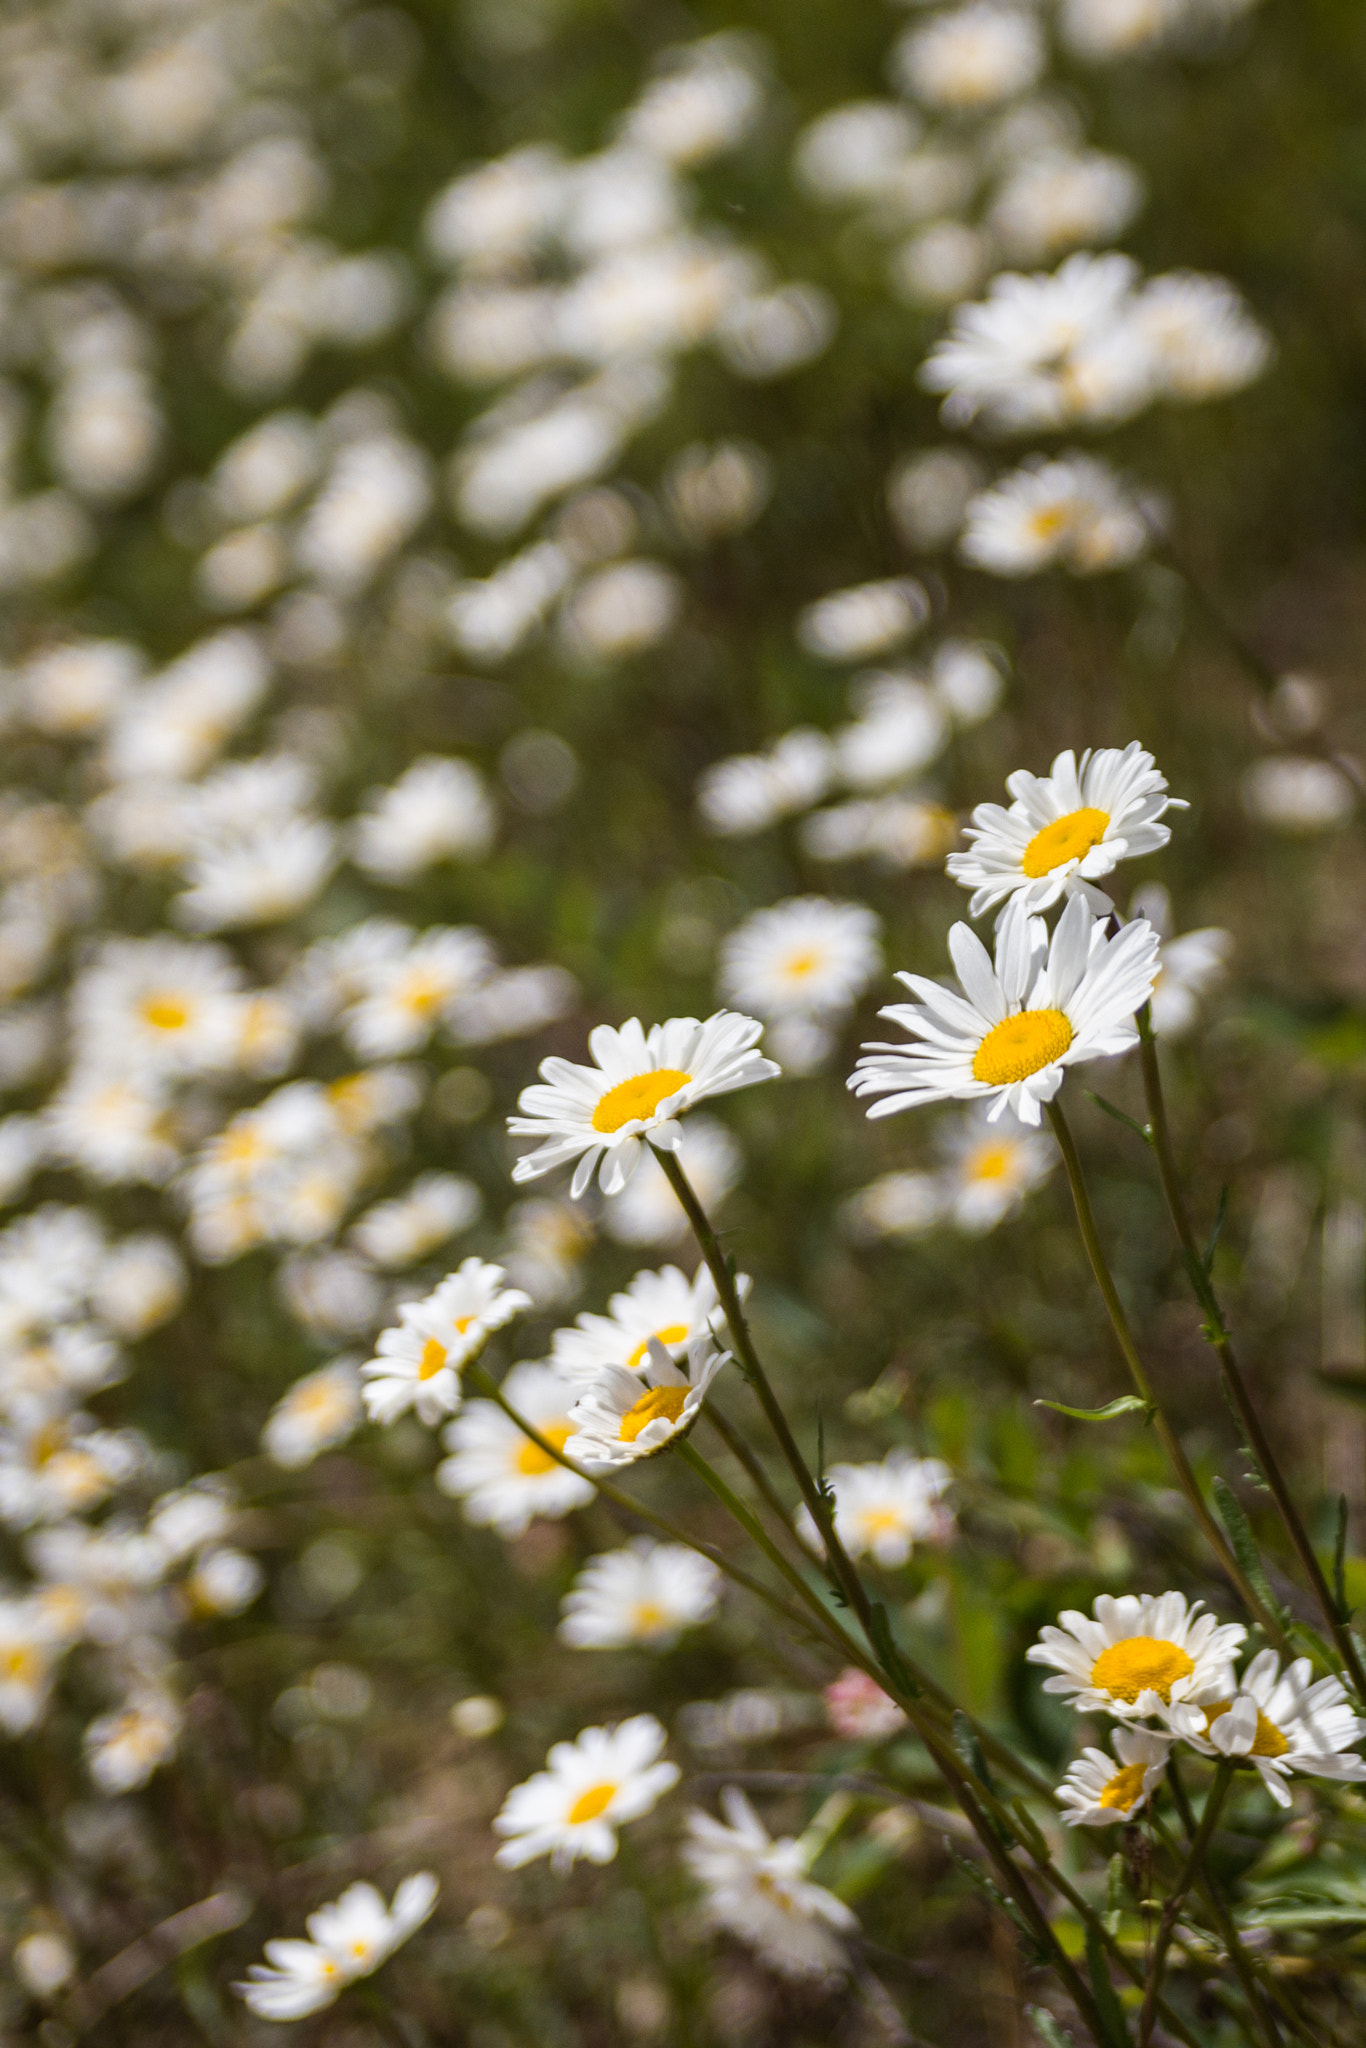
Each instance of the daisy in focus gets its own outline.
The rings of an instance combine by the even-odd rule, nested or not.
[[[788,1071],[809,1071],[832,1046],[832,1024],[853,1006],[881,966],[878,918],[865,906],[818,897],[795,898],[757,912],[728,937],[722,949],[719,978],[722,995],[772,1024],[771,1038]]]
[[[400,1882],[388,1909],[376,1889],[368,1883],[355,1883],[337,1900],[317,1910],[307,1921],[309,1939],[272,1940],[265,1945],[266,1963],[248,1966],[247,1980],[233,1987],[257,2017],[277,2022],[303,2018],[332,2004],[345,1985],[374,1973],[431,1915],[438,1893],[438,1882],[431,1873],[421,1872]]]
[[[1014,801],[1008,810],[993,804],[978,805],[965,832],[972,850],[949,856],[946,872],[974,893],[969,908],[971,917],[1018,897],[1031,913],[1045,912],[1065,895],[1082,894],[1097,914],[1109,914],[1113,902],[1095,884],[1123,861],[1155,852],[1168,843],[1171,829],[1159,821],[1169,809],[1186,809],[1184,801],[1168,796],[1166,782],[1147,751],[1134,741],[1124,749],[1086,750],[1078,761],[1071,749],[1059,755],[1045,778],[1018,769],[1006,781]]]
[[[651,1339],[671,1354],[712,1333],[720,1312],[710,1270],[702,1264],[691,1281],[675,1266],[637,1273],[625,1291],[610,1298],[607,1315],[580,1313],[574,1326],[557,1331],[552,1341],[551,1364],[569,1381],[580,1388],[592,1385],[605,1368],[618,1367],[634,1374],[649,1366]],[[749,1286],[748,1276],[736,1276],[742,1299]]]
[[[1267,1648],[1254,1657],[1230,1696],[1174,1704],[1168,1716],[1169,1725],[1206,1756],[1245,1760],[1255,1768],[1277,1804],[1287,1808],[1292,1800],[1284,1779],[1295,1772],[1355,1783],[1366,1781],[1366,1762],[1350,1748],[1366,1735],[1366,1721],[1354,1714],[1341,1681],[1333,1674],[1314,1683],[1309,1658],[1296,1659],[1282,1675],[1276,1651]]]
[[[943,1542],[951,1535],[954,1525],[952,1513],[940,1503],[953,1475],[940,1459],[921,1459],[901,1449],[879,1462],[865,1465],[837,1464],[829,1469],[828,1479],[835,1496],[835,1531],[851,1558],[871,1555],[882,1568],[895,1569],[907,1564],[916,1542]],[[808,1510],[801,1509],[796,1522],[804,1541],[816,1545],[817,1536]]]
[[[591,1033],[589,1043],[596,1066],[586,1068],[555,1057],[541,1062],[541,1082],[524,1090],[518,1104],[525,1114],[509,1119],[509,1132],[542,1140],[536,1150],[519,1159],[512,1172],[516,1183],[536,1178],[577,1158],[570,1194],[583,1195],[597,1168],[603,1193],[613,1195],[626,1185],[640,1160],[642,1138],[657,1147],[676,1152],[681,1134],[678,1118],[699,1102],[777,1076],[780,1068],[755,1050],[763,1029],[759,1021],[722,1010],[705,1022],[676,1018],[646,1033],[635,1018],[618,1030],[602,1025]]]
[[[600,1865],[612,1861],[617,1853],[617,1830],[625,1823],[646,1815],[679,1780],[679,1766],[660,1757],[668,1736],[655,1716],[642,1714],[611,1727],[588,1727],[572,1742],[557,1742],[548,1753],[547,1768],[511,1790],[493,1824],[494,1831],[505,1838],[495,1857],[501,1866],[517,1868],[547,1855],[555,1872],[564,1873],[580,1858]]]
[[[429,1425],[454,1412],[461,1402],[460,1371],[481,1352],[490,1334],[532,1305],[524,1292],[504,1287],[504,1269],[471,1256],[426,1299],[400,1307],[400,1326],[383,1331],[376,1345],[376,1356],[361,1366],[365,1404],[371,1419],[387,1425],[411,1407]]]
[[[1073,1609],[1060,1614],[1058,1626],[1048,1625],[1026,1653],[1028,1661],[1050,1667],[1056,1674],[1044,1681],[1044,1690],[1061,1696],[1080,1713],[1103,1712],[1131,1721],[1160,1716],[1188,1701],[1231,1697],[1235,1689],[1231,1661],[1247,1634],[1242,1624],[1223,1624],[1177,1591],[1158,1595],[1098,1596],[1090,1618]]]
[[[858,1922],[848,1906],[806,1875],[816,1844],[792,1838],[771,1839],[745,1795],[732,1785],[721,1793],[725,1824],[698,1810],[688,1816],[689,1840],[683,1851],[687,1867],[705,1890],[707,1915],[716,1926],[736,1936],[780,1974],[796,1978],[841,1975],[848,1969],[843,1936],[855,1931]]]
[[[465,1406],[442,1436],[450,1455],[437,1467],[436,1482],[445,1493],[461,1500],[466,1521],[494,1528],[507,1539],[522,1535],[535,1517],[559,1518],[591,1500],[595,1490],[591,1482],[560,1465],[517,1426],[495,1401],[477,1400]],[[512,1368],[501,1389],[510,1404],[556,1449],[564,1449],[574,1430],[569,1415],[574,1393],[562,1377],[547,1365],[525,1363]]]
[[[618,1648],[636,1645],[662,1650],[672,1647],[684,1630],[704,1623],[717,1610],[721,1573],[709,1560],[683,1545],[661,1543],[639,1536],[621,1549],[597,1555],[582,1569],[565,1598],[558,1632],[560,1640],[576,1648]]]
[[[708,1336],[689,1345],[686,1371],[680,1368],[656,1338],[649,1341],[649,1364],[634,1372],[617,1365],[606,1366],[569,1413],[575,1432],[564,1446],[567,1455],[588,1465],[620,1466],[659,1454],[691,1432],[715,1378],[732,1354],[718,1351]]]
[[[1057,1790],[1065,1826],[1106,1826],[1130,1819],[1149,1800],[1163,1778],[1172,1740],[1140,1728],[1115,1730],[1113,1735],[1115,1757],[1089,1746],[1069,1770]]]
[[[848,1084],[854,1094],[882,1096],[867,1112],[874,1119],[937,1100],[989,1098],[987,1120],[994,1122],[1007,1112],[1026,1125],[1039,1125],[1042,1106],[1057,1096],[1068,1064],[1127,1052],[1138,1040],[1133,1014],[1149,996],[1157,970],[1158,940],[1147,921],[1132,922],[1111,939],[1080,895],[1071,898],[1050,939],[1042,919],[1024,916],[1013,905],[998,927],[995,964],[966,923],[953,926],[948,943],[964,994],[917,975],[898,975],[920,1001],[886,1008],[880,1014],[923,1041],[916,1045],[870,1043]]]

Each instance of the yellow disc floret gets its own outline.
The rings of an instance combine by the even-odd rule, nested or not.
[[[653,1115],[661,1103],[676,1093],[691,1080],[692,1076],[679,1070],[663,1068],[628,1078],[607,1090],[597,1103],[592,1116],[592,1127],[602,1134],[613,1134],[632,1121],[645,1119]]]
[[[615,1783],[605,1782],[588,1789],[578,1797],[569,1811],[567,1818],[570,1825],[580,1825],[599,1818],[610,1804],[618,1788]]]
[[[1155,1691],[1164,1703],[1170,1704],[1172,1686],[1179,1680],[1191,1676],[1195,1668],[1193,1661],[1183,1649],[1170,1641],[1144,1636],[1137,1636],[1108,1647],[1097,1659],[1091,1673],[1091,1685],[1112,1697],[1134,1705],[1144,1691]]]
[[[682,1414],[688,1391],[686,1387],[660,1387],[647,1392],[622,1416],[618,1437],[624,1442],[634,1442],[651,1422],[662,1417],[675,1424]]]
[[[1127,1813],[1141,1795],[1146,1768],[1142,1763],[1124,1767],[1105,1785],[1099,1796],[1099,1806]]]
[[[435,1337],[426,1339],[420,1358],[418,1370],[418,1378],[425,1383],[442,1370],[446,1363],[448,1354],[446,1348]]]
[[[652,1333],[653,1339],[667,1348],[679,1346],[686,1342],[689,1332],[686,1324],[676,1324],[666,1326]],[[641,1367],[647,1358],[650,1339],[643,1340],[632,1352],[625,1362],[629,1370]]]
[[[159,1031],[173,1032],[184,1029],[189,1022],[191,1013],[189,1006],[182,998],[169,994],[148,994],[141,1003],[141,1014],[146,1024]]]
[[[1031,879],[1041,878],[1065,863],[1083,858],[1103,838],[1110,824],[1109,814],[1094,808],[1083,808],[1057,819],[1037,832],[1026,847],[1022,861],[1023,873]]]
[[[995,1025],[980,1042],[972,1063],[973,1078],[993,1086],[1004,1086],[1023,1080],[1059,1059],[1069,1048],[1074,1037],[1072,1025],[1064,1012],[1054,1009],[1024,1010]]]
[[[538,1477],[555,1470],[556,1461],[540,1445],[528,1439],[521,1446],[516,1459],[518,1473],[527,1477]],[[572,1432],[568,1425],[539,1426],[538,1433],[557,1450],[562,1450]]]
[[[1249,1754],[1255,1757],[1276,1758],[1288,1753],[1290,1745],[1277,1726],[1258,1711],[1255,1737]],[[1223,1700],[1204,1706],[1207,1729],[1212,1727],[1215,1721],[1230,1711],[1234,1702]]]

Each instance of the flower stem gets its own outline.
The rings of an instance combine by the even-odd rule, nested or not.
[[[785,1535],[795,1541],[789,1511],[766,1474],[760,1461],[741,1433],[717,1407],[714,1401],[708,1401],[705,1410],[706,1417],[721,1438],[727,1449],[746,1473]]]
[[[1143,1076],[1151,1137],[1163,1191],[1195,1296],[1205,1315],[1205,1335],[1216,1351],[1224,1387],[1253,1452],[1360,1703],[1366,1704],[1366,1673],[1346,1622],[1342,1619],[1320,1563],[1237,1362],[1209,1270],[1199,1250],[1177,1169],[1162,1085],[1157,1045],[1147,1005],[1138,1015]]]
[[[1139,2048],[1150,2048],[1162,1978],[1169,1949],[1183,1903],[1201,1870],[1232,1780],[1233,1766],[1226,1760],[1220,1763],[1186,1859],[1163,1909],[1154,1946],[1139,2024]]]
[[[1267,2005],[1268,1997],[1280,2006],[1289,2020],[1297,2039],[1306,2042],[1306,2048],[1317,2048],[1311,2038],[1304,2034],[1281,1989],[1269,1975],[1264,1981],[1242,1943],[1234,1916],[1214,1876],[1206,1869],[1197,1878],[1197,1889],[1207,1905],[1240,1981],[1267,2048],[1284,2048],[1279,2029]],[[1174,1754],[1168,1760],[1167,1778],[1189,1844],[1197,1830]],[[1179,1849],[1161,1819],[1154,1814],[1152,1824],[1179,1868]]]
[[[1185,1496],[1221,1566],[1238,1591],[1246,1607],[1283,1652],[1289,1648],[1281,1624],[1260,1599],[1237,1560],[1206,1502],[1177,1434],[1158,1402],[1151,1382],[1140,1357],[1101,1243],[1076,1145],[1060,1104],[1055,1100],[1046,1106],[1064,1161],[1083,1242],[1121,1352],[1137,1392],[1150,1411],[1155,1428]]]

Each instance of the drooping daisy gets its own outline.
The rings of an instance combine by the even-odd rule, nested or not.
[[[568,1455],[591,1467],[624,1465],[661,1453],[692,1430],[713,1381],[732,1354],[717,1351],[708,1336],[689,1346],[686,1372],[680,1369],[656,1339],[649,1341],[649,1364],[633,1372],[617,1365],[607,1366],[582,1394],[570,1413],[575,1432],[564,1445]]]
[[[1186,809],[1184,801],[1168,796],[1166,782],[1148,752],[1133,741],[1124,749],[1086,750],[1078,762],[1071,749],[1057,756],[1047,778],[1019,769],[1006,780],[1014,801],[1008,810],[993,804],[978,805],[965,835],[973,844],[969,852],[952,854],[945,866],[955,880],[974,891],[969,907],[971,917],[1018,896],[1030,912],[1044,912],[1066,894],[1082,893],[1098,914],[1113,909],[1110,898],[1094,885],[1123,861],[1157,851],[1170,840],[1170,828],[1159,822],[1169,809]]]
[[[551,1363],[568,1381],[580,1388],[592,1385],[604,1369],[617,1366],[637,1375],[650,1366],[649,1340],[653,1339],[668,1352],[677,1352],[716,1329],[720,1315],[714,1284],[709,1269],[702,1264],[691,1281],[675,1266],[637,1273],[625,1291],[610,1298],[607,1316],[583,1312],[574,1327],[558,1330],[552,1340]],[[743,1290],[749,1288],[747,1276],[738,1276]]]
[[[1174,1705],[1168,1717],[1171,1726],[1205,1755],[1248,1759],[1277,1803],[1285,1808],[1292,1803],[1284,1779],[1294,1771],[1341,1781],[1366,1782],[1366,1761],[1350,1748],[1366,1735],[1366,1721],[1354,1714],[1341,1681],[1333,1674],[1314,1683],[1310,1659],[1297,1659],[1281,1674],[1277,1652],[1267,1648],[1255,1656],[1231,1693],[1217,1698],[1206,1696]]]
[[[936,1458],[921,1459],[904,1450],[896,1450],[883,1461],[862,1465],[836,1464],[827,1475],[835,1497],[835,1531],[847,1553],[855,1558],[871,1554],[880,1566],[894,1569],[906,1564],[917,1541],[943,1542],[953,1529],[953,1516],[941,1503],[952,1477],[948,1467]],[[815,1530],[808,1510],[801,1509],[797,1521],[804,1539],[815,1542]]]
[[[668,1736],[656,1717],[643,1713],[613,1727],[586,1727],[573,1742],[559,1742],[549,1750],[547,1768],[511,1790],[492,1826],[505,1839],[495,1858],[501,1866],[516,1868],[547,1854],[556,1872],[567,1871],[579,1857],[601,1865],[616,1857],[618,1827],[649,1812],[679,1778],[678,1766],[660,1757]]]
[[[1002,1116],[992,1125],[980,1109],[973,1109],[942,1140],[949,1157],[943,1188],[948,1214],[958,1229],[973,1234],[986,1234],[1022,1203],[1026,1195],[1042,1183],[1056,1164],[1057,1154],[1051,1142],[1026,1130],[1012,1117]]]
[[[422,1301],[401,1306],[399,1327],[383,1331],[376,1346],[376,1356],[361,1366],[366,1406],[371,1418],[387,1425],[412,1406],[421,1420],[431,1425],[455,1411],[461,1401],[460,1372],[483,1348],[489,1335],[532,1304],[522,1291],[504,1287],[504,1269],[471,1256]]]
[[[276,1405],[262,1430],[262,1446],[273,1462],[290,1471],[304,1468],[324,1450],[346,1441],[363,1420],[364,1408],[356,1364],[352,1359],[342,1358],[297,1380]]]
[[[635,1018],[618,1030],[600,1025],[588,1040],[596,1066],[589,1068],[554,1057],[541,1063],[542,1082],[524,1090],[518,1104],[526,1114],[508,1119],[511,1134],[542,1139],[537,1149],[517,1161],[512,1178],[521,1183],[578,1159],[570,1193],[577,1197],[587,1189],[596,1167],[604,1194],[615,1194],[628,1182],[640,1158],[642,1137],[657,1147],[677,1151],[681,1133],[677,1118],[701,1101],[775,1076],[780,1069],[755,1050],[763,1025],[751,1018],[720,1010],[710,1020],[674,1019],[646,1033]]]
[[[437,1485],[462,1502],[467,1521],[494,1528],[506,1538],[520,1536],[537,1516],[559,1518],[593,1499],[592,1483],[558,1464],[492,1401],[478,1400],[466,1405],[442,1436],[450,1455],[437,1467]],[[545,1365],[532,1363],[515,1366],[502,1385],[505,1398],[554,1448],[563,1449],[574,1431],[569,1416],[574,1394],[560,1374]]]
[[[1247,1635],[1242,1624],[1222,1624],[1176,1591],[1160,1595],[1099,1596],[1093,1605],[1093,1619],[1073,1609],[1060,1614],[1058,1626],[1047,1625],[1025,1655],[1030,1662],[1049,1666],[1057,1675],[1044,1680],[1044,1690],[1064,1697],[1079,1713],[1105,1711],[1124,1721],[1165,1715],[1168,1710],[1192,1699],[1230,1697],[1235,1689],[1230,1661]]]
[[[1111,940],[1080,895],[1071,898],[1050,940],[1042,919],[1026,917],[1013,906],[998,927],[995,966],[970,927],[959,922],[949,934],[949,947],[965,994],[959,995],[921,976],[898,976],[921,1000],[880,1012],[924,1042],[918,1045],[870,1044],[848,1084],[855,1094],[880,1096],[867,1113],[875,1118],[937,1100],[990,1098],[989,1122],[1008,1112],[1027,1125],[1039,1124],[1042,1105],[1058,1094],[1067,1064],[1122,1053],[1138,1042],[1133,1016],[1152,990],[1159,944],[1147,921],[1132,922]]]
[[[1088,1747],[1070,1768],[1057,1791],[1065,1826],[1105,1826],[1128,1820],[1147,1802],[1163,1777],[1171,1746],[1171,1738],[1139,1728],[1118,1728],[1113,1735],[1115,1758],[1100,1749]]]
[[[841,1014],[855,1002],[881,967],[878,918],[866,906],[817,897],[792,899],[757,912],[729,935],[721,951],[719,982],[724,997],[769,1020],[796,1015],[824,1017]]]
[[[577,1648],[616,1648],[636,1644],[659,1649],[671,1647],[685,1629],[702,1624],[716,1611],[720,1589],[721,1572],[709,1560],[681,1544],[666,1544],[638,1536],[623,1548],[593,1557],[579,1574],[563,1603],[559,1639]]]
[[[852,1933],[858,1924],[849,1906],[807,1876],[813,1845],[793,1838],[771,1839],[745,1795],[735,1787],[725,1787],[721,1796],[725,1824],[698,1810],[689,1815],[684,1861],[706,1892],[707,1911],[714,1924],[742,1940],[780,1974],[800,1978],[843,1974],[848,1965],[842,1934]]]

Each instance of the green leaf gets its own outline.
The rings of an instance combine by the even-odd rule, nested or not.
[[[1047,1841],[1021,1797],[1017,1795],[1011,1800],[1010,1811],[1015,1819],[1022,1839],[1033,1854],[1042,1862],[1050,1860]]]
[[[1212,1482],[1212,1489],[1235,1555],[1244,1574],[1269,1613],[1284,1622],[1288,1620],[1270,1588],[1251,1526],[1242,1507],[1223,1478],[1216,1475]]]
[[[1149,1423],[1156,1412],[1155,1406],[1136,1395],[1125,1395],[1097,1409],[1078,1408],[1048,1400],[1036,1400],[1033,1405],[1043,1407],[1077,1420],[1095,1423],[1108,1421],[1130,1413],[1140,1412]]]
[[[1128,2027],[1111,1979],[1104,1946],[1095,1927],[1089,1924],[1086,1928],[1086,1955],[1091,1985],[1107,2048],[1132,2048]]]
[[[920,1697],[921,1690],[893,1636],[885,1605],[880,1603],[873,1603],[870,1610],[869,1631],[873,1646],[884,1669],[905,1697]]]
[[[1338,1620],[1345,1624],[1351,1621],[1353,1610],[1347,1596],[1345,1574],[1349,1516],[1348,1498],[1344,1494],[1339,1496],[1334,1561],[1334,1594]]]
[[[1153,1139],[1150,1126],[1141,1124],[1103,1096],[1087,1090],[1086,1095],[1096,1106],[1125,1127],[1147,1145],[1152,1146]]]
[[[1025,2014],[1044,2048],[1074,2048],[1073,2036],[1064,2030],[1052,2014],[1044,2008],[1037,2006],[1026,2006]]]

